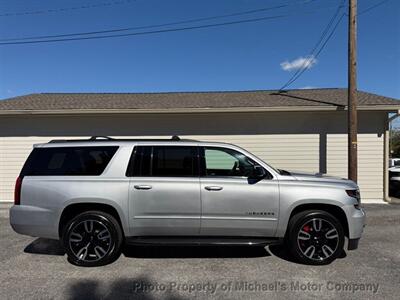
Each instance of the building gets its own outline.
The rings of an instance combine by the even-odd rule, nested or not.
[[[131,137],[142,136],[160,137],[176,135],[203,140],[221,141],[234,143],[244,147],[277,168],[323,173],[347,177],[347,89],[313,89],[311,90],[295,90],[279,93],[271,91],[169,93],[89,94],[81,93],[33,94],[0,101],[0,201],[9,201],[13,199],[14,182],[33,144],[58,139],[94,136]],[[359,183],[363,199],[388,200],[387,170],[388,166],[388,131],[389,113],[398,113],[400,109],[400,101],[394,99],[358,91],[359,107]]]

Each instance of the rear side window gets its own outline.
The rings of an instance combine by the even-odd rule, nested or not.
[[[187,146],[139,146],[135,148],[127,174],[127,176],[142,176],[165,177],[185,177],[198,176],[198,152],[197,147]]]
[[[21,172],[21,176],[90,176],[101,175],[117,150],[118,146],[105,146],[101,147],[63,147],[41,148],[36,148],[32,151],[25,164]]]

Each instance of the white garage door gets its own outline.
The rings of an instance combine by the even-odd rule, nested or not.
[[[275,135],[224,135],[214,136],[210,135],[194,136],[184,136],[186,137],[201,140],[226,142],[236,144],[250,151],[276,168],[291,170],[300,170],[319,173],[320,165],[320,146],[318,134],[277,134]],[[26,158],[29,154],[33,144],[46,142],[52,139],[61,139],[65,137],[0,137],[0,201],[12,201],[15,180],[19,173]],[[383,137],[375,134],[359,134],[359,184],[361,188],[362,197],[366,199],[383,199]],[[327,134],[326,166],[328,174],[347,177],[347,136],[343,134]]]

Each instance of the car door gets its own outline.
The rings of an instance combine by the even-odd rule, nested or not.
[[[135,236],[158,235],[171,236],[184,235],[189,236],[198,235],[200,230],[200,215],[201,211],[198,157],[198,148],[193,146],[156,146],[139,146],[135,147],[129,168],[132,176],[130,183],[129,210],[131,231]]]
[[[254,176],[254,166],[261,167],[256,161],[237,150],[221,147],[201,147],[200,151],[201,157],[201,176],[200,180],[202,205],[201,228],[201,235],[226,236],[261,236],[270,237],[274,236],[277,227],[279,204],[279,188],[278,181],[264,169],[266,177],[262,179]]]

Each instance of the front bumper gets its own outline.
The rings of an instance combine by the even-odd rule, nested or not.
[[[51,210],[43,208],[24,205],[13,205],[10,210],[10,224],[14,231],[20,234],[36,237],[41,237],[46,238],[57,239],[59,238],[58,231],[58,223],[55,217],[56,214]]]
[[[362,208],[358,209],[355,208],[354,205],[347,205],[343,207],[342,207],[346,215],[348,223],[348,228],[349,250],[357,249],[358,241],[361,237],[366,223],[366,214],[364,210]],[[354,249],[349,249],[352,248]]]
[[[356,250],[358,248],[358,244],[360,239],[349,239],[348,242],[348,250]]]

